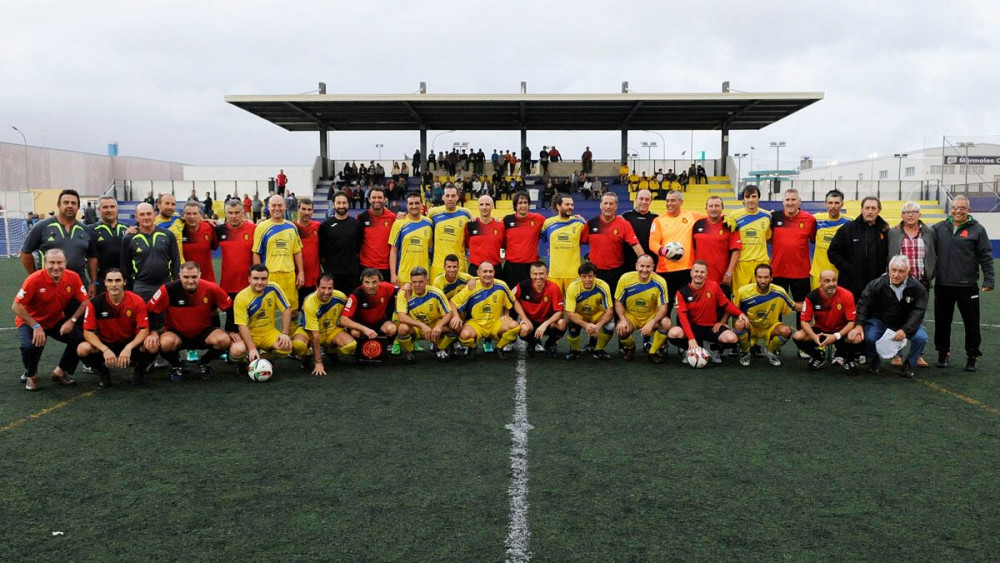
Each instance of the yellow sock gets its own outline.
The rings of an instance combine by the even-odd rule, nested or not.
[[[751,345],[748,331],[744,331],[743,333],[738,333],[738,341],[740,349],[743,353],[749,352]]]
[[[356,351],[357,345],[357,341],[352,339],[349,343],[339,347],[338,352],[345,355],[352,355]]]
[[[299,340],[292,340],[292,354],[298,356],[305,356],[309,354],[309,347],[306,343]]]
[[[767,350],[772,353],[776,352],[779,349],[784,345],[787,339],[783,338],[779,336],[775,336],[768,342],[767,346]]]
[[[497,348],[502,348],[509,344],[513,343],[517,338],[520,329],[519,326],[515,326],[502,334],[498,341],[496,345]]]
[[[653,333],[652,342],[649,354],[656,354],[667,340],[667,333],[663,332],[658,329]]]
[[[413,352],[414,348],[413,340],[411,336],[407,335],[408,336],[397,336],[396,339],[402,349],[406,352]]]
[[[581,334],[577,333],[575,336],[571,333],[567,333],[567,339],[569,343],[571,351],[580,351],[581,338]]]
[[[598,350],[604,350],[604,349],[610,341],[613,335],[613,332],[606,331],[602,329],[599,333],[596,344],[595,349]]]
[[[477,346],[477,340],[474,336],[472,339],[466,339],[458,338],[461,345],[467,348],[473,348]]]
[[[442,336],[437,346],[438,349],[441,350],[447,349],[457,338],[454,336]]]

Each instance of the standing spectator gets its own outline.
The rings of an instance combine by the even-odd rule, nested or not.
[[[95,224],[97,221],[97,211],[92,201],[88,201],[88,203],[84,210],[84,225],[89,226]]]
[[[249,195],[245,193],[242,201],[244,209],[245,215],[245,220],[249,220],[252,216],[253,208],[253,201],[250,199]]]
[[[88,269],[91,280],[89,287],[91,298],[100,292],[106,272],[112,268],[119,268],[121,263],[122,240],[126,233],[128,227],[117,220],[118,208],[116,199],[108,194],[99,198],[98,207],[100,215],[100,222],[90,226],[90,233],[96,260],[88,262]]]
[[[484,174],[485,168],[485,161],[486,157],[484,152],[482,148],[479,148],[477,155],[477,163],[478,165],[477,174],[481,175]]]
[[[206,192],[206,197],[203,203],[203,212],[206,217],[211,217],[214,213],[214,202],[211,196],[210,192]]]
[[[838,230],[828,250],[828,257],[838,270],[842,286],[849,290],[858,301],[867,284],[885,273],[888,261],[888,238],[889,224],[879,216],[881,209],[880,200],[872,195],[862,199],[861,213],[858,217]]]
[[[702,184],[707,184],[707,176],[705,168],[700,164],[697,167],[696,172],[697,182],[695,183]]]
[[[276,177],[276,182],[277,194],[283,196],[285,192],[288,180],[287,176],[284,173],[283,169],[281,169]]]
[[[261,220],[262,207],[262,202],[259,197],[259,194],[255,194],[252,201],[252,221],[255,223]]]
[[[72,385],[76,383],[71,377],[78,364],[77,346],[83,339],[79,323],[85,312],[88,301],[88,295],[80,277],[76,272],[67,269],[66,253],[61,249],[53,247],[45,252],[43,269],[32,273],[26,278],[14,300],[12,308],[16,316],[15,323],[17,327],[22,361],[25,369],[22,379],[28,391],[36,390],[38,385],[38,368],[48,337],[67,344],[58,365],[52,375],[52,380],[60,385]],[[71,309],[72,302],[76,302],[75,309]]]
[[[495,173],[500,170],[501,158],[496,149],[495,148],[491,157],[491,161]]]
[[[437,172],[438,166],[435,153],[430,151],[427,158],[427,170],[424,172],[428,172],[432,169]],[[417,172],[414,173],[417,174]]]
[[[531,174],[532,162],[532,152],[528,146],[523,146],[521,154],[521,173],[522,177],[526,177]]]
[[[642,246],[644,254],[654,255],[649,246],[649,235],[653,222],[658,216],[650,211],[652,196],[648,190],[640,190],[636,195],[634,209],[622,214],[623,218],[630,223],[641,246]]]
[[[285,219],[287,220],[294,221],[296,217],[297,207],[297,200],[293,192],[288,192],[286,197],[284,198],[285,208]]]
[[[625,184],[629,181],[630,171],[628,164],[626,162],[622,162],[619,168],[618,184]]]
[[[421,172],[421,153],[419,149],[414,151],[412,158],[412,167],[413,175],[419,176]]]
[[[589,146],[587,146],[581,157],[582,163],[583,172],[588,174],[592,172],[593,166],[593,156]]]
[[[984,292],[992,291],[995,283],[994,266],[990,241],[984,227],[969,214],[969,199],[964,196],[958,196],[953,199],[948,220],[933,225],[937,253],[935,297],[935,347],[938,352],[937,367],[947,367],[949,361],[951,326],[956,303],[962,318],[965,334],[965,348],[968,359],[964,370],[971,372],[977,370],[977,359],[982,356],[981,349],[980,304],[978,287],[979,269],[983,275],[982,288]]]
[[[559,151],[558,151],[554,145],[549,151],[550,162],[557,163],[562,161],[561,155]]]
[[[36,223],[28,234],[20,251],[20,258],[22,265],[28,274],[36,272],[35,252],[44,253],[51,249],[57,248],[63,251],[67,267],[83,279],[87,276],[88,263],[96,259],[91,243],[91,232],[81,223],[76,220],[80,205],[80,199],[77,191],[68,189],[61,191],[57,198],[57,214]]]
[[[539,161],[541,169],[540,172],[543,177],[548,177],[549,171],[549,163],[550,159],[547,145],[543,147],[539,154]]]

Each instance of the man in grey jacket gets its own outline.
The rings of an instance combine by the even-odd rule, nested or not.
[[[938,352],[937,367],[943,368],[949,366],[951,329],[956,303],[962,317],[965,333],[965,348],[967,356],[965,371],[976,371],[978,358],[982,356],[980,348],[981,338],[979,292],[978,284],[980,268],[983,274],[982,289],[985,293],[993,290],[995,281],[991,243],[984,227],[969,214],[969,200],[964,196],[957,196],[953,200],[948,220],[935,224],[932,228],[935,235],[937,255],[934,311],[935,315],[935,347]]]

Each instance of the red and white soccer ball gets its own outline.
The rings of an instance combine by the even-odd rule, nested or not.
[[[272,377],[273,371],[273,366],[268,360],[261,358],[253,361],[248,365],[248,375],[250,379],[256,382],[266,382]]]
[[[693,368],[700,369],[706,367],[710,360],[710,355],[704,348],[698,347],[687,351],[685,359],[688,365]]]
[[[664,257],[672,261],[679,261],[684,255],[685,251],[684,246],[679,242],[673,241],[667,243],[663,248]]]

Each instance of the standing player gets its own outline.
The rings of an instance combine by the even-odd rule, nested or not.
[[[148,310],[153,313],[165,315],[162,334],[151,333],[146,340],[146,347],[151,350],[159,349],[162,356],[171,366],[171,381],[184,382],[179,353],[180,349],[193,350],[209,350],[198,359],[201,380],[213,379],[213,369],[209,363],[228,351],[234,356],[241,356],[244,351],[242,345],[236,346],[230,351],[232,341],[228,333],[214,325],[213,319],[219,310],[225,310],[233,304],[227,294],[215,283],[201,279],[201,270],[198,262],[190,261],[183,264],[180,270],[180,279],[163,285],[153,296],[148,305]]]
[[[334,215],[324,221],[318,230],[320,260],[323,271],[333,276],[334,287],[341,292],[351,291],[360,282],[360,256],[364,235],[364,230],[359,220],[349,215],[350,199],[346,193],[339,191],[333,197]],[[383,244],[388,254],[388,231]]]
[[[327,375],[321,354],[325,350],[332,361],[337,362],[337,354],[352,355],[356,348],[356,340],[340,326],[340,320],[347,298],[345,294],[335,289],[334,275],[328,273],[320,275],[316,292],[306,297],[303,303],[299,324],[294,333],[293,340],[310,346],[313,353],[312,374],[318,376]]]
[[[475,273],[478,269],[478,265],[484,261],[488,261],[493,264],[501,264],[501,251],[504,245],[505,233],[505,226],[503,222],[492,218],[494,206],[493,198],[488,195],[482,195],[478,201],[479,217],[466,225],[466,241],[469,251],[469,264],[468,271],[470,275]],[[441,249],[436,247],[436,251],[440,253]],[[432,279],[436,280],[437,276]]]
[[[87,278],[89,265],[96,260],[91,241],[91,233],[85,225],[76,219],[80,208],[80,199],[76,190],[61,190],[57,198],[58,215],[41,220],[31,228],[20,251],[21,264],[29,275],[36,271],[35,253],[38,252],[44,255],[50,249],[57,248],[63,251],[68,268],[83,279]]]
[[[671,328],[668,334],[669,341],[681,349],[693,350],[698,347],[702,347],[706,342],[710,343],[711,359],[712,363],[722,363],[720,352],[723,347],[736,346],[738,342],[738,335],[746,331],[750,320],[728,298],[719,283],[709,279],[709,265],[703,260],[696,260],[692,266],[691,275],[692,281],[676,293],[678,325]],[[733,331],[728,328],[727,321],[730,316],[737,317]]]
[[[182,248],[183,256],[187,256],[187,261],[194,261],[201,267],[202,279],[216,284],[216,280],[212,258],[212,251],[218,248],[218,241],[214,226],[208,221],[203,220],[202,212],[203,204],[191,200],[183,206]]]
[[[301,356],[308,352],[307,346],[302,341],[294,342],[290,339],[291,321],[291,312],[288,302],[279,286],[269,282],[269,273],[267,267],[262,264],[254,264],[249,271],[249,285],[237,295],[233,306],[236,324],[247,353],[246,359],[251,362],[260,358],[262,352],[271,354],[278,357],[285,357],[292,353]],[[229,355],[233,358],[240,359],[241,351],[234,348]],[[281,314],[280,331],[276,328],[277,314]]]
[[[298,290],[298,302],[302,303],[308,295],[314,292],[320,275],[319,237],[318,233],[321,223],[312,219],[314,212],[314,204],[311,198],[304,197],[298,199],[297,208],[298,215],[295,223],[302,246],[302,257],[304,281],[302,286]]]
[[[508,311],[513,308],[523,317],[523,312],[508,287],[501,280],[495,280],[495,271],[492,263],[484,262],[479,266],[478,275],[472,288],[463,288],[453,300],[455,307],[466,315],[465,324],[457,314],[451,318],[450,327],[454,330],[459,330],[459,341],[469,352],[470,357],[475,354],[479,339],[491,338],[497,340],[496,349],[497,357],[501,360],[505,358],[504,348],[515,341],[520,330],[520,324],[508,315]]]
[[[529,278],[530,264],[539,260],[538,248],[543,226],[546,220],[543,216],[537,213],[530,212],[530,195],[524,191],[518,191],[513,196],[513,206],[516,213],[504,216],[506,254],[501,278],[509,287]]]
[[[395,305],[395,296],[396,290],[393,284],[383,281],[380,271],[373,268],[367,268],[361,274],[362,284],[349,295],[340,320],[342,326],[350,330],[351,335],[357,340],[363,336],[368,339],[374,339],[380,336],[391,337],[396,335],[397,327],[391,320]]]
[[[566,321],[563,317],[564,306],[562,293],[556,284],[547,278],[548,270],[544,262],[539,261],[530,266],[530,280],[525,280],[516,285],[513,292],[514,296],[524,313],[520,318],[520,337],[527,342],[529,351],[546,353],[555,356],[557,343],[566,331]],[[547,337],[543,345],[541,341],[543,337]]]
[[[630,247],[637,257],[645,253],[630,223],[616,213],[618,205],[617,196],[609,191],[602,196],[600,204],[601,214],[587,222],[588,236],[590,247],[589,259],[596,269],[596,275],[610,287],[617,287],[618,281],[628,268],[625,263],[632,264],[631,256],[626,256],[625,248]]]
[[[668,291],[665,279],[653,272],[653,256],[643,255],[636,260],[636,271],[623,274],[615,291],[615,308],[618,318],[616,330],[623,359],[628,362],[634,357],[635,349],[633,334],[636,330],[640,331],[643,337],[652,337],[652,342],[648,357],[652,363],[663,363],[663,356],[659,353],[667,339],[667,335],[671,325],[668,315]]]
[[[808,212],[800,209],[800,195],[796,189],[789,189],[784,192],[783,203],[783,210],[773,212],[771,216],[772,246],[772,265],[774,276],[773,283],[784,288],[801,310],[801,303],[810,291],[810,256],[809,249],[810,243],[815,242],[816,232],[816,219]]]
[[[581,264],[581,245],[589,243],[589,236],[586,222],[573,214],[574,208],[574,201],[569,195],[559,195],[555,206],[558,214],[545,220],[542,229],[549,246],[549,260],[550,278],[563,294],[570,283],[576,278],[578,269]]]
[[[459,260],[457,256],[450,254],[444,258],[444,272],[436,277],[433,281],[432,285],[442,291],[448,299],[451,299],[474,277],[464,272],[460,271]]]
[[[298,306],[298,297],[297,288],[303,285],[305,280],[300,238],[294,224],[285,219],[285,203],[283,198],[275,194],[268,201],[269,218],[257,224],[254,234],[253,251],[253,263],[267,266],[269,282],[280,287],[292,314]]]
[[[247,273],[252,263],[253,237],[256,225],[248,220],[244,207],[236,197],[228,201],[225,206],[225,223],[216,226],[216,235],[221,251],[221,281],[220,286],[227,294],[231,300],[235,300],[236,295],[248,285]],[[239,340],[239,333],[235,323],[234,313],[231,305],[226,311],[225,329],[235,341]]]
[[[791,335],[791,329],[781,322],[781,318],[798,308],[781,287],[772,284],[772,270],[769,264],[758,264],[755,269],[755,283],[746,285],[736,290],[736,300],[740,309],[749,319],[749,330],[739,334],[741,353],[739,361],[742,366],[749,366],[751,361],[750,345],[761,339],[765,341],[765,355],[772,366],[780,366],[781,362],[778,352]]]
[[[820,213],[815,216],[816,222],[816,237],[810,272],[811,282],[810,287],[814,289],[820,287],[820,273],[825,270],[837,271],[828,256],[828,250],[838,229],[850,222],[850,218],[842,214],[844,194],[835,189],[828,192],[825,197],[826,213]]]
[[[145,348],[144,342],[150,332],[146,304],[137,294],[125,290],[124,276],[116,267],[106,271],[102,284],[105,290],[88,302],[83,325],[83,341],[76,348],[77,353],[83,363],[99,374],[99,386],[111,387],[110,367],[125,368],[134,363],[133,384],[141,384],[148,365],[155,357],[157,350]]]
[[[601,360],[610,360],[612,356],[604,349],[614,334],[615,325],[614,320],[613,293],[608,284],[596,277],[596,268],[590,262],[584,262],[578,270],[579,276],[569,287],[563,303],[568,321],[568,338],[570,349],[565,358],[567,360],[576,360],[581,354],[581,332],[586,332],[592,339],[596,339],[596,344],[593,349],[593,358]]]
[[[634,209],[622,214],[622,217],[632,225],[633,230],[641,245],[645,254],[655,255],[649,247],[649,236],[653,221],[659,216],[649,210],[652,199],[652,193],[648,190],[641,190],[636,194]]]
[[[672,296],[691,281],[690,269],[694,260],[693,237],[693,227],[695,222],[701,218],[701,214],[683,210],[683,194],[672,189],[666,196],[666,213],[658,217],[654,222],[650,232],[650,249],[658,258],[656,271],[665,280],[669,291],[668,295]],[[671,242],[679,242],[684,250],[683,256],[675,260],[666,258],[666,245]],[[667,306],[667,315],[672,309],[674,301],[670,300]]]
[[[843,359],[844,368],[852,375],[857,374],[857,360],[862,351],[863,334],[859,333],[850,334],[856,323],[857,314],[853,294],[837,285],[837,273],[828,269],[821,272],[821,286],[811,291],[804,299],[801,316],[801,327],[792,336],[795,345],[809,356],[809,370],[817,370],[823,366],[827,359],[823,349],[836,344],[836,356]]]
[[[429,267],[435,229],[431,221],[421,215],[422,205],[421,198],[418,193],[409,193],[406,198],[407,206],[407,215],[393,223],[388,239],[389,249],[390,284],[398,286],[409,282],[409,273],[415,266]]]
[[[398,321],[397,339],[404,353],[405,362],[410,363],[414,362],[414,340],[425,339],[435,345],[437,359],[448,360],[447,349],[455,339],[455,332],[450,329],[449,323],[454,313],[448,299],[440,289],[428,285],[428,274],[425,268],[418,266],[412,269],[410,273],[411,292],[408,297],[401,291],[397,293],[395,313]]]
[[[101,197],[98,202],[99,222],[89,227],[96,260],[89,264],[90,280],[89,292],[92,297],[101,291],[105,274],[112,268],[119,269],[121,265],[122,242],[128,227],[118,221],[118,205],[114,197],[105,195]]]
[[[375,186],[370,189],[369,196],[369,209],[359,214],[357,218],[363,229],[363,235],[360,253],[360,264],[362,268],[373,268],[379,270],[384,281],[391,278],[389,263],[390,247],[388,241],[392,226],[396,219],[396,215],[385,208],[386,201],[384,188],[380,186]],[[353,281],[351,286],[344,286],[344,290],[355,286]]]
[[[741,251],[741,243],[738,233],[733,232],[723,215],[724,205],[722,198],[717,196],[710,196],[706,202],[707,216],[696,221],[693,228],[693,241],[695,261],[704,261],[708,268],[707,280],[719,284],[728,297],[733,295],[732,279]]]
[[[444,271],[443,257],[448,254],[454,254],[459,257],[461,270],[467,269],[466,248],[466,226],[472,219],[472,215],[467,209],[458,207],[459,197],[458,189],[453,183],[447,182],[444,188],[443,197],[444,205],[431,208],[427,214],[427,219],[431,220],[433,231],[433,247],[435,251],[433,262],[430,269],[432,279]],[[410,268],[401,271],[405,272],[408,278]]]
[[[747,185],[743,191],[744,208],[736,210],[727,216],[727,221],[731,229],[738,234],[742,246],[738,261],[734,270],[732,287],[734,292],[746,285],[755,283],[755,269],[758,264],[769,264],[767,244],[771,237],[771,224],[770,215],[767,211],[759,209],[760,189],[755,185]]]
[[[170,230],[159,229],[154,226],[154,212],[152,206],[146,203],[139,203],[136,208],[137,230],[123,239],[121,260],[126,286],[147,301],[165,283],[178,278],[180,262],[178,244]]]
[[[154,225],[159,228],[169,231],[173,234],[178,250],[178,259],[179,263],[184,263],[184,258],[182,245],[184,224],[182,218],[175,213],[177,204],[175,196],[171,194],[160,194],[157,199],[157,207],[158,213],[155,218]]]

